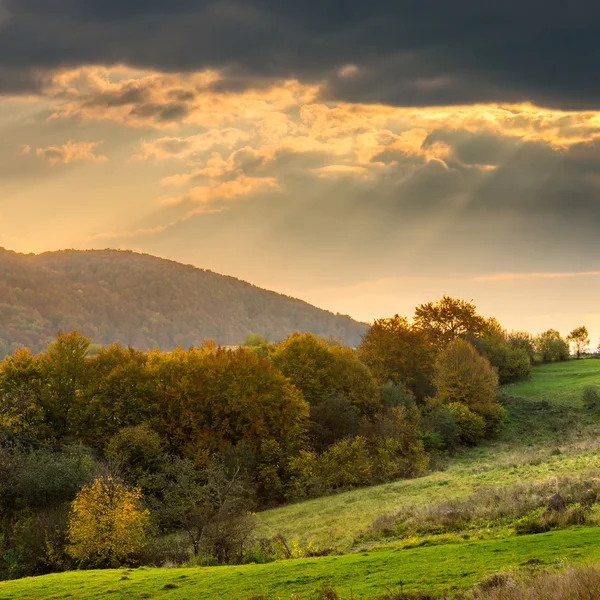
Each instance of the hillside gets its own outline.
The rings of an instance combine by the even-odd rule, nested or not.
[[[347,317],[319,309],[305,302],[256,287],[240,280],[171,261],[127,251],[65,251],[26,256],[0,248],[0,357],[25,344],[35,351],[41,351],[59,330],[78,330],[91,337],[94,343],[103,344],[118,342],[142,349],[158,346],[166,350],[179,346],[197,345],[207,338],[224,345],[239,344],[249,332],[259,333],[276,342],[294,331],[304,331],[336,338],[351,346],[358,344],[366,326]]]

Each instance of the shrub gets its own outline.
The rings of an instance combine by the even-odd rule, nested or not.
[[[583,391],[582,398],[585,409],[591,412],[600,412],[600,394],[596,388],[592,386],[587,386]]]
[[[443,450],[451,452],[456,449],[459,443],[459,433],[456,418],[452,412],[447,406],[443,406],[438,403],[430,402],[423,419],[423,428],[425,432],[423,439],[426,450]]]
[[[332,489],[346,488],[366,485],[370,482],[373,465],[373,461],[370,455],[366,437],[359,436],[352,439],[343,440],[333,445],[317,459],[318,471],[326,485]]]
[[[467,406],[459,403],[452,403],[447,406],[448,411],[454,418],[456,422],[458,437],[461,443],[468,445],[475,445],[485,437],[486,431],[486,422],[484,418],[470,410]]]

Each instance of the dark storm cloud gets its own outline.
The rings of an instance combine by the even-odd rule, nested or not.
[[[237,89],[287,76],[326,83],[327,94],[335,98],[406,105],[427,105],[499,101],[508,102],[525,101],[565,108],[599,107],[600,103],[600,80],[594,76],[600,55],[597,39],[600,32],[600,4],[587,0],[576,0],[568,4],[554,0],[507,0],[500,2],[429,0],[303,0],[91,0],[3,0],[7,18],[0,20],[0,90],[22,90],[34,85],[33,70],[90,63],[125,63],[136,66],[175,71],[201,69],[207,67],[226,69],[227,77],[218,84],[220,88]],[[338,74],[340,66],[356,63],[358,71],[345,77]]]

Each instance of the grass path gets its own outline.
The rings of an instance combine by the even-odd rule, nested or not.
[[[342,593],[366,600],[374,598],[387,587],[398,588],[402,585],[406,591],[426,590],[432,592],[469,589],[486,575],[510,568],[532,565],[555,565],[562,561],[577,562],[600,560],[600,528],[581,528],[505,539],[443,546],[424,547],[400,551],[391,550],[320,558],[285,561],[270,564],[188,569],[147,569],[74,572],[0,583],[0,599],[17,599],[110,598],[114,600],[150,598],[213,600],[241,600],[260,594],[275,598],[287,599],[292,594],[308,595],[324,584],[330,585]]]

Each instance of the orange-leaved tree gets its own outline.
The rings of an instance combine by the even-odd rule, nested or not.
[[[485,419],[490,429],[494,428],[502,418],[503,412],[502,408],[497,402],[498,375],[487,359],[479,354],[473,346],[464,340],[459,338],[452,341],[439,354],[436,362],[435,381],[439,400],[445,405],[462,404]]]
[[[99,478],[88,486],[82,488],[72,503],[69,519],[68,537],[70,542],[68,550],[69,554],[86,566],[103,566],[116,567],[126,563],[131,556],[143,548],[146,541],[147,532],[150,521],[150,512],[143,508],[141,501],[141,489],[131,488],[108,476]]]

